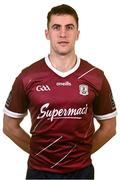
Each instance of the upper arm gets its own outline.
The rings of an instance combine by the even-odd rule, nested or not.
[[[11,132],[16,129],[19,128],[20,128],[20,124],[23,119],[27,113],[28,107],[28,98],[27,98],[23,82],[23,79],[21,73],[15,80],[13,84],[11,92],[10,92],[6,102],[5,105],[4,111],[3,124],[3,130],[5,134]]]
[[[26,94],[24,85],[23,81],[23,77],[21,77],[22,75],[20,74],[15,80],[13,84],[12,88],[10,92],[6,102],[5,105],[4,112],[8,117],[12,117],[17,119],[21,119],[22,118],[27,114],[28,106],[28,98]]]
[[[115,104],[112,93],[110,85],[108,81],[104,75],[103,74],[102,83],[100,87],[100,89],[97,94],[94,101],[93,107],[94,113],[94,117],[99,121],[100,125],[106,126],[108,125],[109,127],[111,123],[112,126],[116,126],[116,117],[117,113]]]
[[[113,118],[102,120],[97,120],[99,123],[100,124],[100,128],[109,132],[110,134],[111,132],[115,134],[116,132],[116,117],[113,117]]]
[[[8,116],[5,114],[4,113],[3,122],[3,132],[5,133],[11,131],[12,131],[20,126],[20,124],[23,119],[24,118],[15,118]]]

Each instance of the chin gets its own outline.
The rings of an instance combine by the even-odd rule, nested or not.
[[[57,53],[62,56],[68,55],[68,53],[64,52],[66,53],[63,52],[61,53]]]
[[[61,51],[56,53],[58,53],[58,55],[64,56],[70,54],[71,51]]]

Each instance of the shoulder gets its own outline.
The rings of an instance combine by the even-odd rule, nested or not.
[[[79,75],[78,79],[83,79],[81,78],[85,79],[88,83],[92,84],[95,88],[101,89],[103,82],[105,78],[104,72],[99,68],[93,65],[86,60],[81,59],[80,70],[80,77]]]
[[[93,65],[86,60],[82,59],[81,60],[80,66],[81,70],[83,70],[84,73],[91,75],[95,75],[95,74],[99,76],[104,76],[104,74],[103,70],[102,70],[94,65]]]
[[[45,66],[45,58],[43,58],[33,63],[27,67],[22,70],[23,75],[24,74],[34,72],[38,72],[39,70],[39,73],[41,69],[42,70]]]
[[[33,81],[39,77],[43,76],[43,72],[46,72],[47,71],[47,67],[45,62],[45,58],[43,58],[35,62],[29,66],[23,69],[19,75],[17,76],[16,81],[18,81],[20,83],[24,84],[24,87],[27,83],[28,85],[28,82]]]
[[[33,76],[45,70],[46,68],[45,58],[43,58],[33,63],[22,70],[18,77],[24,78],[25,77],[29,76]]]

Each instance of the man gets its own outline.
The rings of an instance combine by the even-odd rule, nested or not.
[[[99,149],[110,139],[116,134],[116,111],[115,104],[113,100],[110,86],[103,72],[86,61],[77,57],[75,53],[75,44],[79,37],[78,22],[78,15],[72,7],[63,4],[52,8],[47,17],[47,29],[45,32],[46,37],[50,42],[50,54],[45,58],[36,62],[22,71],[15,81],[5,106],[4,125],[3,130],[6,135],[10,138],[21,148],[25,151],[30,154],[28,162],[28,167],[26,179],[94,179],[94,170],[91,159],[91,154],[95,152]],[[21,128],[20,124],[29,109],[32,121],[31,132],[31,137]],[[96,118],[100,125],[99,129],[95,132],[93,119]]]

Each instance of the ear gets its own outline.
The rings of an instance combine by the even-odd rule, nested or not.
[[[78,29],[77,36],[77,41],[79,39],[80,31]]]
[[[49,32],[47,28],[45,31],[45,33],[46,39],[49,40],[50,39],[49,36]]]

